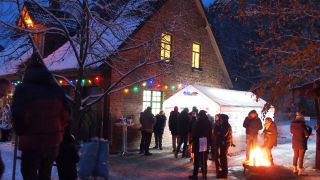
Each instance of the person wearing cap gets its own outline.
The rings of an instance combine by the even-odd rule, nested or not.
[[[243,125],[243,126],[246,130],[246,161],[248,161],[250,157],[250,149],[252,149],[256,147],[257,138],[259,130],[260,130],[264,127],[262,127],[262,123],[256,111],[257,110],[251,110],[248,115],[245,119]]]
[[[301,112],[297,112],[295,120],[292,121],[290,126],[290,130],[292,137],[292,147],[294,152],[293,161],[293,173],[298,173],[298,175],[302,175],[303,165],[304,156],[307,149],[307,141],[313,129],[306,125],[304,117]],[[299,160],[299,165],[298,163]]]
[[[263,132],[264,142],[263,146],[265,149],[271,163],[271,165],[274,165],[273,160],[272,152],[272,148],[277,145],[277,135],[278,135],[277,131],[277,127],[275,123],[276,122],[273,122],[272,118],[268,117],[265,120],[264,128]]]
[[[2,98],[8,94],[10,90],[10,83],[7,79],[1,78],[0,79],[0,98]],[[4,164],[2,160],[1,153],[0,156],[0,180],[4,171]]]

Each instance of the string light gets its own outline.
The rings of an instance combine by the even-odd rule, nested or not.
[[[182,88],[182,84],[178,84],[178,88]]]
[[[93,84],[92,83],[92,81],[90,80],[88,80],[89,85]]]
[[[170,89],[174,91],[176,88],[175,84],[174,86],[173,84],[170,88],[172,88]]]
[[[161,86],[161,84],[159,83],[155,86],[158,88],[162,87]]]
[[[139,87],[136,85],[137,86],[133,86],[133,92],[138,92],[139,91]]]
[[[147,83],[145,82],[143,82],[142,85],[144,87],[146,87]]]
[[[128,94],[129,93],[129,89],[127,88],[125,88],[124,91],[125,94]]]
[[[168,88],[167,84],[166,86],[165,84],[164,89],[167,90]]]

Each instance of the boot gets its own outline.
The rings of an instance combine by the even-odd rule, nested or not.
[[[302,174],[303,169],[302,168],[298,168],[298,175],[301,176]]]
[[[297,173],[298,172],[297,167],[298,166],[294,166],[292,167],[293,173]]]

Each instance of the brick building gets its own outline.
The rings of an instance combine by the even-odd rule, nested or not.
[[[135,66],[135,61],[138,61],[147,56],[151,59],[160,59],[166,62],[139,70],[129,77],[130,82],[138,82],[130,85],[126,86],[122,90],[116,91],[104,98],[98,105],[93,107],[95,121],[103,120],[104,136],[110,139],[113,147],[119,147],[121,140],[121,128],[114,126],[114,122],[120,118],[129,116],[134,118],[135,125],[129,128],[129,148],[136,148],[139,137],[138,130],[140,126],[138,121],[140,113],[148,106],[152,107],[154,113],[158,113],[163,107],[163,102],[176,93],[185,86],[190,85],[199,85],[208,87],[231,88],[232,84],[213,34],[212,29],[209,23],[200,0],[166,0],[156,4],[156,8],[141,21],[136,21],[134,27],[128,28],[129,38],[124,39],[116,48],[119,49],[127,49],[110,55],[114,61],[112,66],[116,66],[123,70],[129,69]],[[67,43],[52,51],[44,60],[50,70],[54,72],[75,79],[76,67],[72,62],[72,54],[67,53],[68,48],[63,48]],[[108,86],[114,82],[119,78],[119,73],[113,69],[107,68],[103,65],[91,68],[85,72],[87,77],[94,77],[98,75],[102,77],[104,86]],[[13,79],[17,77],[5,69],[1,69],[0,75]],[[88,86],[86,89],[87,93],[97,92],[101,91],[97,86]],[[142,46],[139,48],[130,49],[136,44],[140,44],[144,42],[150,42],[148,47]],[[62,53],[68,57],[58,63],[53,63]],[[165,72],[156,75],[158,70],[163,68]],[[25,59],[30,56],[31,52],[26,52]],[[140,82],[140,80],[146,77],[152,77],[144,81]],[[134,12],[135,16],[138,18],[140,12]],[[43,46],[51,43],[46,41]],[[125,63],[120,60],[125,58]]]

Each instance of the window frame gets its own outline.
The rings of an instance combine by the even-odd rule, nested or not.
[[[165,33],[161,33],[160,48],[160,60],[165,60],[163,59],[169,58],[163,62],[168,63],[172,63],[173,59],[172,60],[173,54],[173,35],[167,32],[163,32]],[[164,40],[165,39],[164,37],[166,36],[170,36],[170,41],[169,43]],[[169,44],[170,50],[165,49],[167,48],[165,48],[167,44],[168,46]],[[167,53],[169,50],[169,56],[171,57],[166,57],[166,51]]]
[[[163,108],[163,91],[151,90],[144,90],[143,92],[143,96],[142,103],[143,101],[142,107],[143,111],[149,106],[152,108],[152,113],[153,111],[154,115],[158,114]],[[145,99],[145,92],[150,92],[150,96],[146,101]],[[155,103],[160,103],[160,104],[159,108],[155,107],[153,107],[154,102]],[[160,96],[154,95],[156,93],[160,93]],[[160,101],[156,99],[156,98],[160,97]],[[149,105],[145,106],[145,103],[148,103]],[[155,109],[160,111],[159,112],[155,111]],[[149,99],[150,97],[150,101]]]
[[[202,57],[201,54],[201,43],[197,42],[193,42],[192,45],[192,66],[193,71],[202,71],[201,62]],[[199,56],[198,63],[198,67],[195,67],[196,61],[195,62],[196,58],[195,60],[195,54],[198,54]],[[194,48],[193,46],[196,45],[194,44],[199,45],[199,52],[195,51],[194,52]]]

